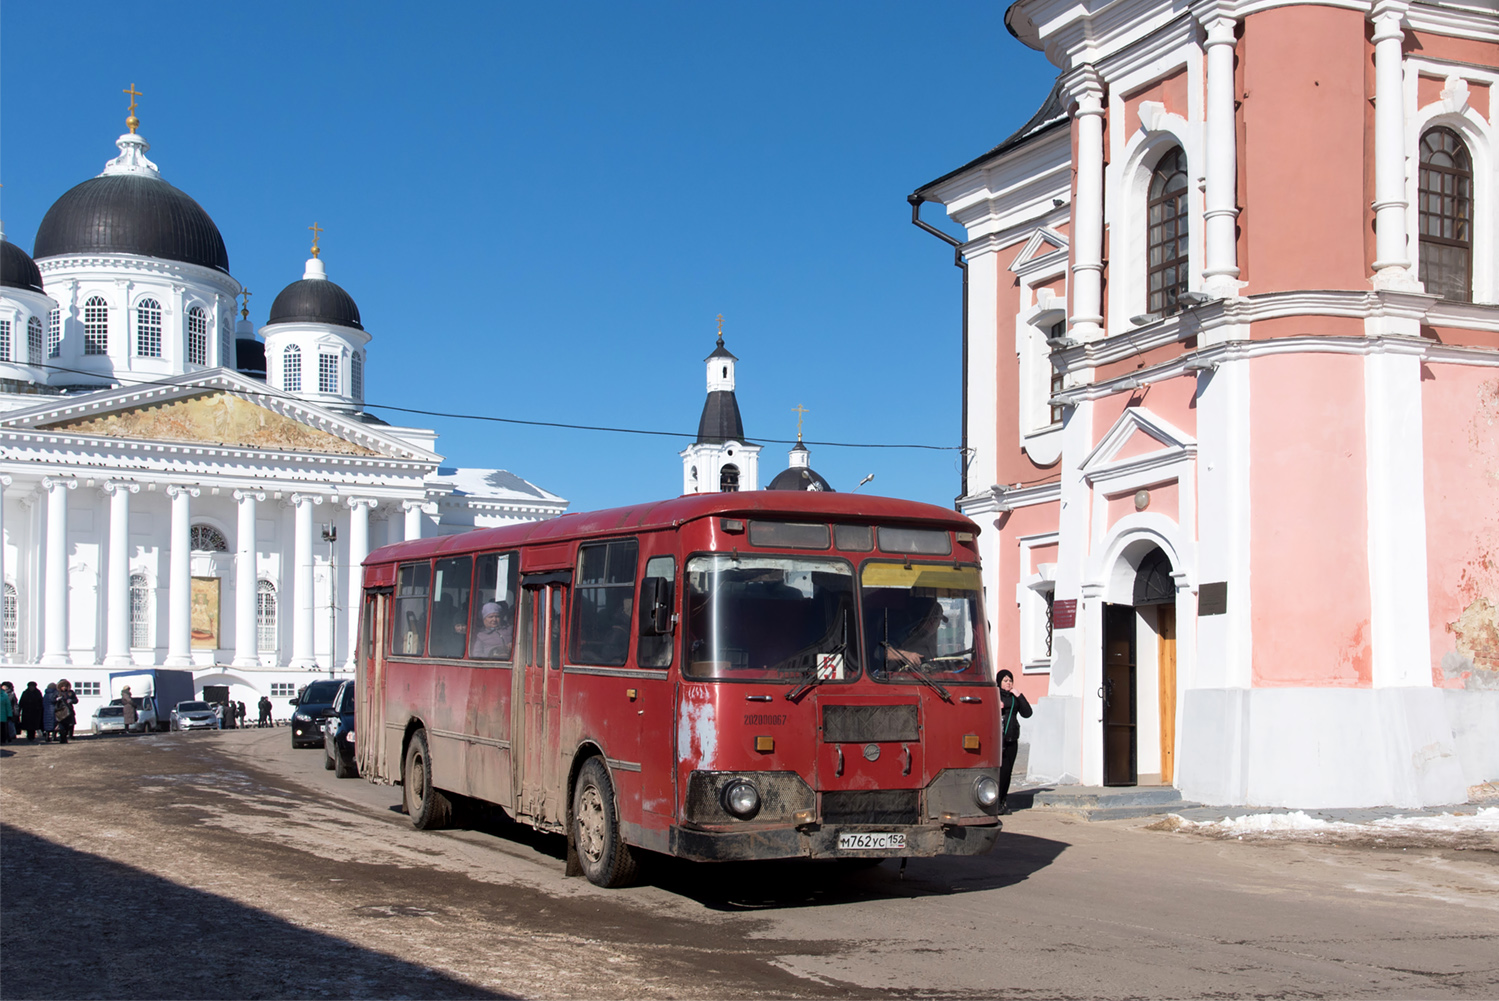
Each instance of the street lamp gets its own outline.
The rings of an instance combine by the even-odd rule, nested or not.
[[[334,677],[336,660],[337,614],[336,598],[337,594],[337,580],[335,556],[335,544],[337,540],[337,527],[330,523],[322,526],[321,533],[322,539],[329,544],[329,603],[330,631],[329,676]]]

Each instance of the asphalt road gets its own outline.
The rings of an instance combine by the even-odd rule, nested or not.
[[[66,746],[12,744],[0,749],[0,998],[996,997],[1499,997],[1499,847],[1491,843],[1344,845],[1219,841],[1147,828],[1146,820],[1096,824],[1028,811],[1011,817],[996,852],[982,859],[914,860],[858,872],[806,865],[705,866],[653,859],[643,885],[611,892],[562,875],[562,841],[477,816],[468,830],[415,832],[399,811],[399,789],[332,777],[318,751],[291,751],[287,729],[80,739]]]

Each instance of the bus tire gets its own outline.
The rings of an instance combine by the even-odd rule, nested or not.
[[[452,804],[448,796],[432,785],[431,755],[425,731],[419,729],[413,733],[407,749],[403,771],[403,795],[404,805],[414,827],[419,830],[439,829],[449,825],[452,815]]]
[[[579,862],[585,876],[596,885],[608,888],[624,886],[632,882],[637,874],[638,861],[620,834],[613,789],[607,770],[600,758],[594,757],[587,760],[580,771],[575,785],[573,801],[573,833]]]

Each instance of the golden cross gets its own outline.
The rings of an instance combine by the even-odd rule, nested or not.
[[[243,303],[242,312],[242,318],[248,320],[248,300],[253,293],[247,288],[242,288]]]
[[[802,441],[802,427],[804,414],[810,411],[801,405],[791,408],[798,413],[798,442]]]
[[[314,232],[313,243],[311,249],[312,256],[317,259],[321,253],[318,245],[320,234],[324,230],[315,222],[308,229]]]
[[[139,124],[139,121],[134,113],[137,106],[136,98],[140,96],[144,96],[142,92],[135,91],[133,81],[127,89],[122,90],[123,93],[130,95],[132,99],[129,108],[129,114],[126,123],[131,133],[134,134]]]
[[[720,312],[717,316],[718,336],[721,341],[722,338],[722,334],[723,316]]]

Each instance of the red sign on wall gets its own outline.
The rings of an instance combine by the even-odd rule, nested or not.
[[[1077,599],[1063,599],[1054,601],[1052,609],[1053,629],[1073,628],[1075,626],[1077,603]]]

